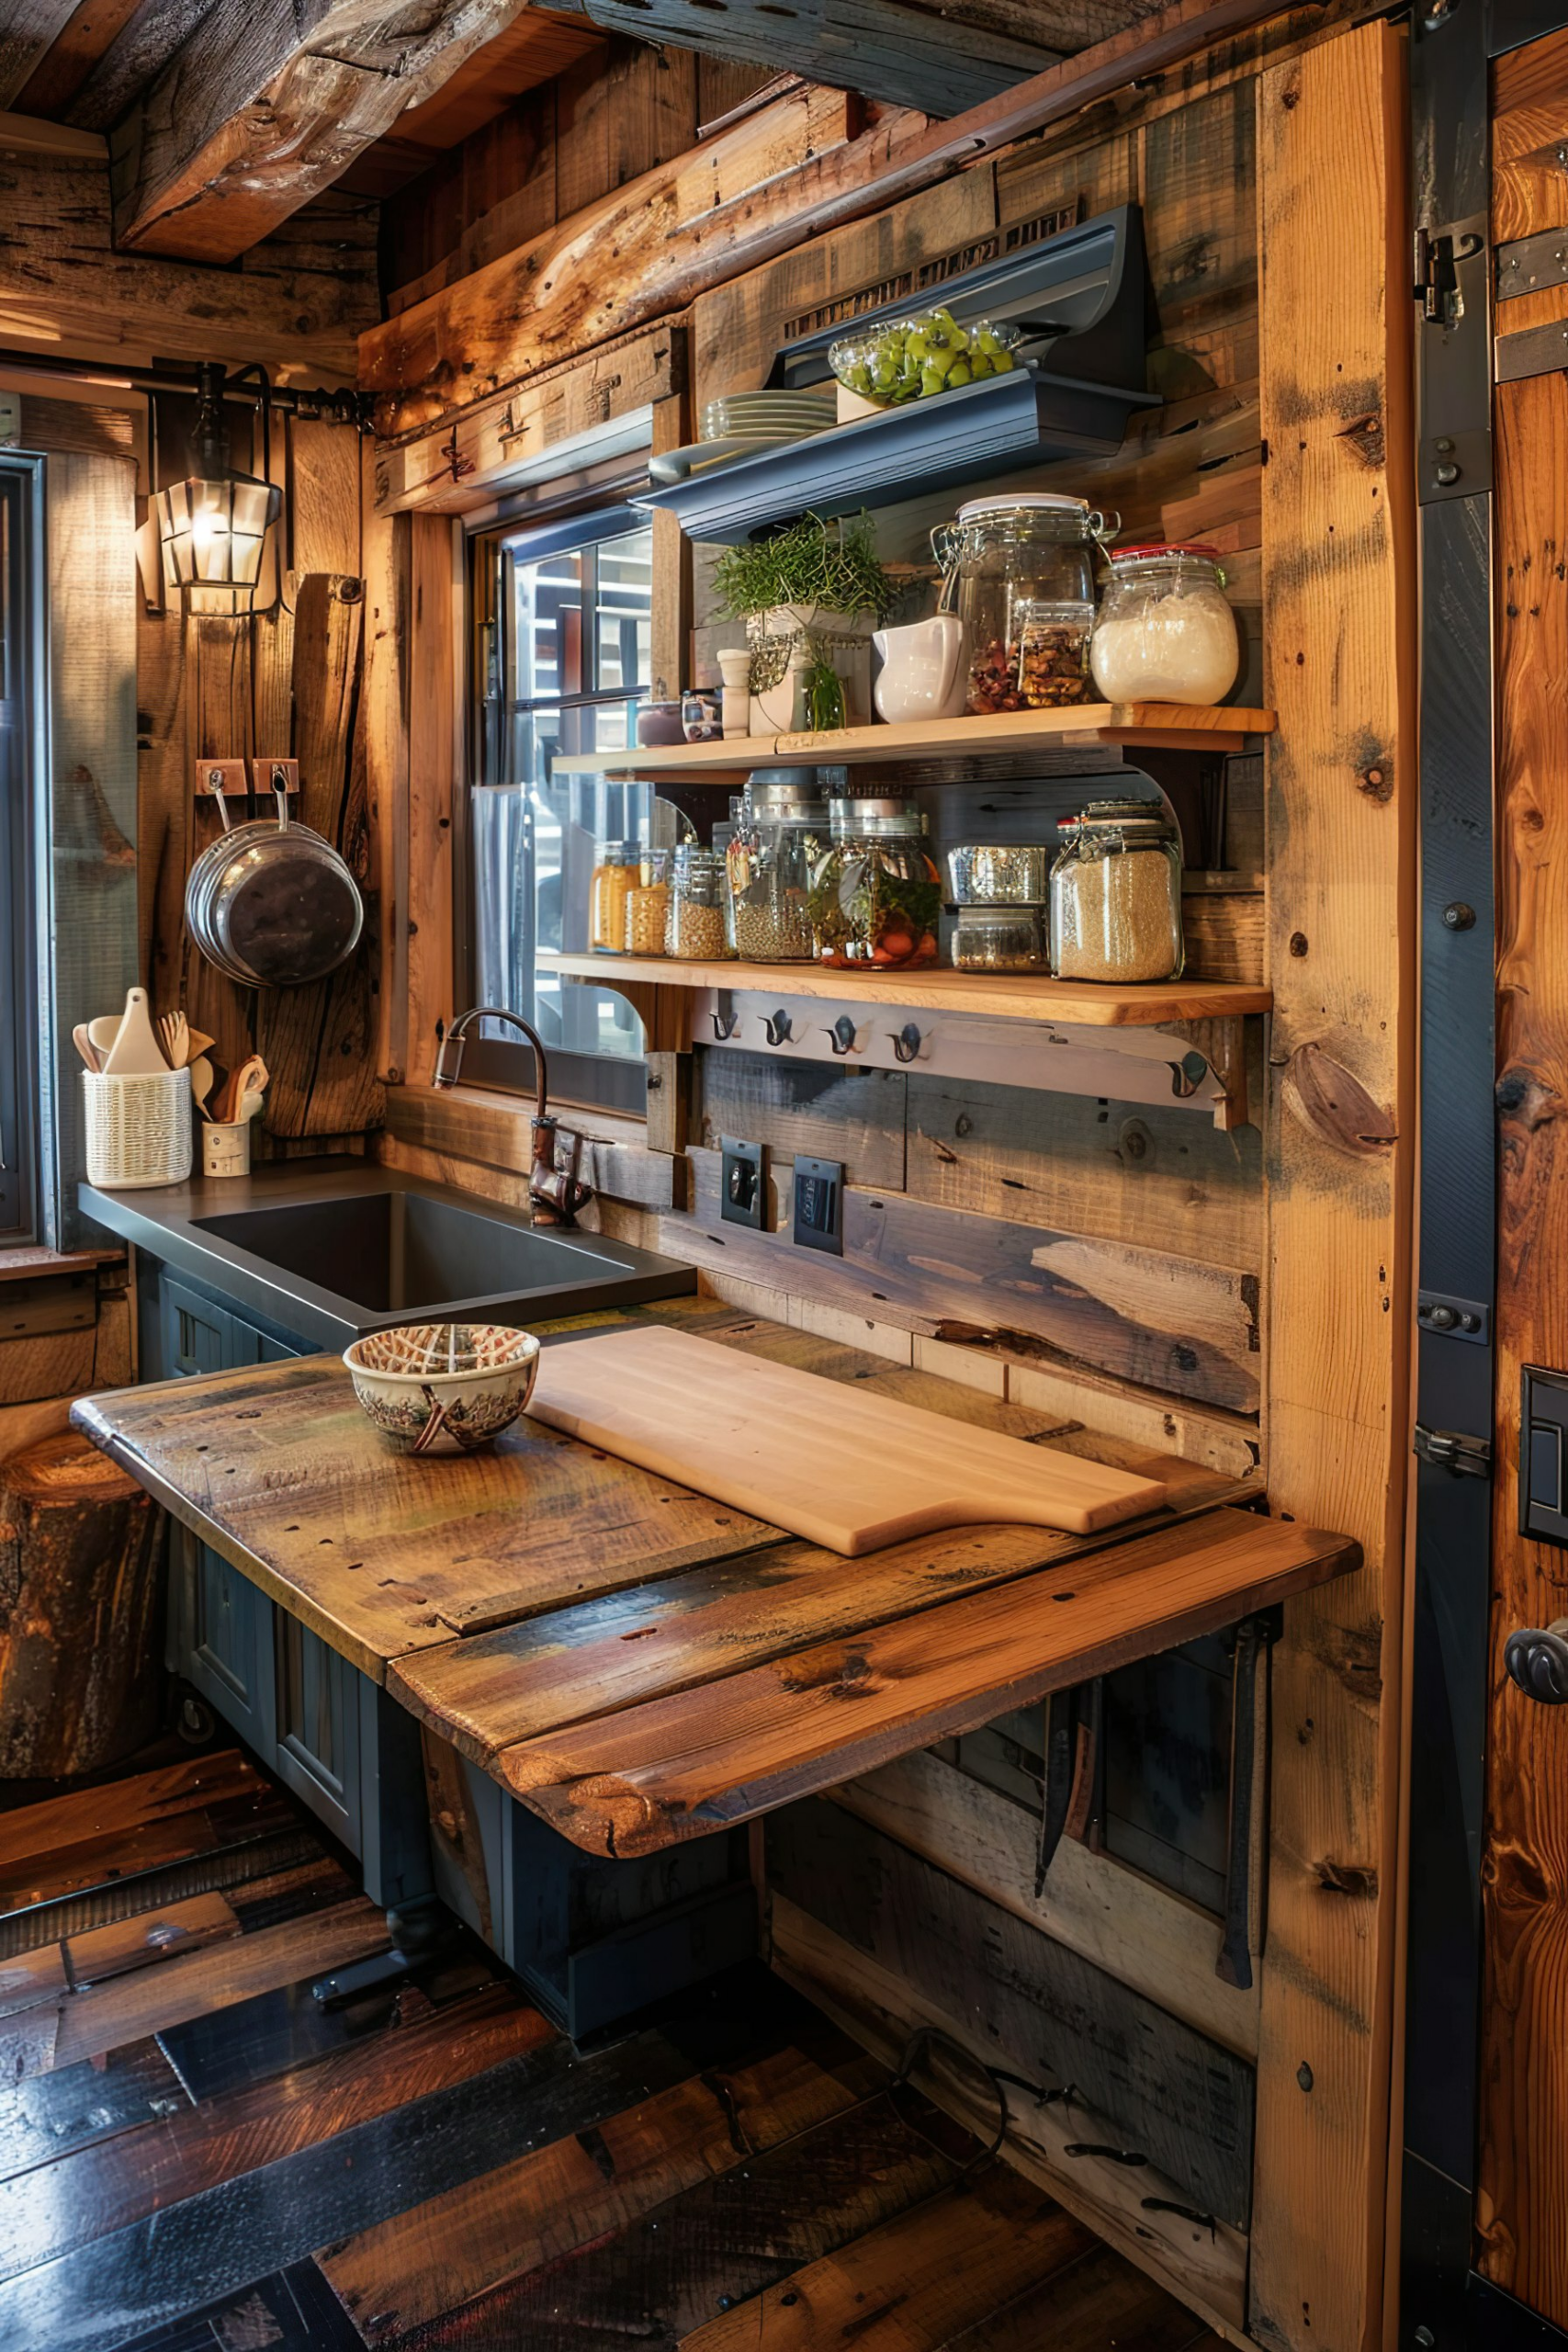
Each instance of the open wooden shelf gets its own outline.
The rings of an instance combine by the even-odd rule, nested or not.
[[[1047,976],[991,976],[931,966],[905,971],[847,971],[804,964],[765,964],[588,954],[551,954],[539,952],[540,968],[613,989],[619,984],[775,992],[781,998],[863,999],[868,1006],[905,1006],[1104,1027],[1145,1026],[1263,1012],[1273,1003],[1270,990],[1260,986],[1193,978],[1127,987],[1054,980]]]
[[[716,741],[557,756],[553,773],[722,782],[759,766],[780,764],[858,764],[900,761],[936,761],[1118,745],[1186,751],[1234,747],[1235,739],[1274,731],[1276,716],[1269,710],[1229,706],[1201,707],[1168,704],[1100,704],[1044,710],[817,732],[734,737]]]

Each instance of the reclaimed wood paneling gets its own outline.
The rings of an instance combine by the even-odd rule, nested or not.
[[[1568,1293],[1562,1274],[1563,1176],[1554,1110],[1568,1085],[1562,846],[1568,820],[1562,787],[1562,708],[1555,685],[1568,634],[1568,594],[1557,571],[1558,505],[1568,462],[1568,409],[1562,376],[1554,372],[1498,388],[1499,887],[1497,933],[1500,1169],[1495,1460],[1500,1467],[1493,1505],[1493,1645],[1488,1668],[1487,1812],[1482,1876],[1485,1931],[1477,2222],[1483,2274],[1557,2325],[1568,2324],[1568,2239],[1563,2203],[1564,2131],[1568,2129],[1568,2056],[1560,2029],[1568,1949],[1568,1860],[1562,1835],[1563,1765],[1554,1711],[1530,1702],[1506,1678],[1502,1649],[1515,1629],[1550,1626],[1562,1612],[1561,1549],[1520,1535],[1514,1465],[1520,1463],[1520,1367],[1568,1362]],[[1542,57],[1534,130],[1543,135],[1550,91],[1565,86],[1562,73],[1548,80]]]
[[[1260,1369],[1258,1278],[1246,1272],[1076,1233],[952,1210],[901,1194],[845,1187],[842,1256],[822,1253],[807,1277],[788,1234],[788,1173],[773,1167],[774,1229],[757,1232],[721,1220],[716,1152],[692,1150],[696,1199],[693,1221],[660,1219],[660,1247],[786,1290],[807,1284],[821,1299],[939,1337],[945,1318],[1044,1341],[1054,1361],[1113,1374],[1146,1387],[1248,1413],[1258,1404]]]
[[[1114,2140],[1178,2182],[1204,2211],[1245,2229],[1252,2191],[1252,2072],[1249,2066],[1087,1962],[838,1806],[818,1803],[787,1808],[770,1818],[766,1833],[768,1886],[908,1983],[917,1995],[950,2008],[986,2034],[1001,2063],[1043,2090],[1075,2087],[1083,2107],[1078,2124],[1085,2141]]]
[[[1030,2079],[1008,2082],[1007,2158],[1105,2239],[1235,2341],[1242,2338],[1248,2240],[1222,2222],[1199,2212],[1171,2182],[1151,2166],[1128,2167],[1083,2137],[1080,2119],[1063,2101],[1047,2099]],[[911,2073],[917,2086],[972,2130],[989,2140],[997,2126],[997,2096],[981,2070],[997,2063],[997,2045],[981,2022],[959,2011],[949,1986],[933,2001],[782,1895],[771,1902],[773,1963],[777,1971],[889,2064],[900,2064],[913,2032],[929,2026],[957,2041],[974,2064],[928,2042]],[[1042,2315],[1036,2303],[1028,2345],[1037,2344]]]
[[[1039,1815],[927,1751],[917,1751],[829,1792],[832,1801],[1148,1998],[1243,2058],[1257,2057],[1258,1993],[1237,1991],[1216,1976],[1222,1928],[1212,1917],[1073,1839],[1064,1838],[1054,1857],[1043,1892],[1036,1893]]]
[[[1362,1544],[1367,1569],[1337,1592],[1291,1603],[1272,1662],[1273,1729],[1268,1949],[1262,1984],[1252,2333],[1274,2346],[1347,2352],[1376,2334],[1381,2289],[1395,1912],[1396,1801],[1411,1238],[1415,756],[1412,413],[1406,315],[1388,289],[1403,283],[1406,249],[1405,51],[1391,28],[1376,23],[1344,34],[1266,74],[1258,89],[1262,275],[1265,592],[1269,699],[1280,715],[1269,758],[1270,974],[1276,995],[1270,1060],[1280,1077],[1268,1132],[1270,1244],[1269,1498],[1276,1510],[1309,1517],[1326,1508]],[[1316,1052],[1379,1106],[1389,1140],[1360,1148],[1332,1121],[1305,1122],[1290,1089],[1291,1069]]]

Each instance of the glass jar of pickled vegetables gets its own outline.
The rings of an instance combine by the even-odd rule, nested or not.
[[[815,769],[754,770],[749,778],[727,852],[728,890],[727,925],[729,945],[741,959],[763,962],[812,961],[816,954],[809,903],[812,874],[829,840],[829,813],[826,802],[818,797]]]
[[[840,969],[910,967],[935,962],[942,889],[920,812],[915,804],[895,797],[845,798],[830,801],[830,841],[813,874],[810,906],[818,962]]]
[[[933,548],[945,573],[942,608],[956,611],[966,626],[970,654],[965,709],[974,715],[1056,707],[1091,699],[1089,651],[1094,620],[1096,560],[1099,548],[1116,526],[1082,500],[1055,494],[1030,493],[973,501],[961,507],[955,522],[932,534]]]
[[[1059,848],[1051,871],[1049,919],[1051,969],[1061,979],[1128,984],[1168,979],[1180,975],[1184,960],[1180,910],[1181,853],[1179,832],[1162,807],[1146,801],[1107,801],[1089,804],[1080,814],[1058,820]]]
[[[662,956],[666,952],[666,933],[670,890],[668,877],[670,853],[663,851],[646,851],[641,854],[638,870],[626,894],[625,949],[629,955]]]
[[[1090,646],[1091,669],[1100,696],[1111,702],[1147,701],[1209,707],[1217,703],[1235,683],[1239,661],[1236,624],[1225,594],[1221,559],[1213,548],[1188,542],[1117,548],[1111,555],[1111,577]]]
[[[728,958],[733,953],[727,940],[725,905],[728,893],[724,852],[693,842],[682,842],[672,853],[666,923],[666,953],[672,957],[695,961]]]
[[[639,873],[639,850],[637,842],[618,841],[603,843],[599,849],[590,885],[590,945],[595,951],[616,954],[625,953],[627,896]]]

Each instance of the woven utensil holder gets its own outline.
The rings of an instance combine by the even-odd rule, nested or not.
[[[190,1077],[187,1068],[155,1074],[118,1077],[84,1071],[86,1174],[90,1183],[108,1189],[140,1189],[181,1182],[189,1175],[192,1165]]]

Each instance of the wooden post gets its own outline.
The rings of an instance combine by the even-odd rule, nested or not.
[[[132,1753],[154,1730],[162,1693],[155,1650],[157,1538],[163,1517],[136,1482],[84,1438],[69,1430],[41,1440],[0,1464],[0,1780],[79,1775]]]
[[[1249,2330],[1263,2346],[1354,2352],[1378,2335],[1393,1986],[1403,1520],[1408,1448],[1416,821],[1414,476],[1404,37],[1377,21],[1327,41],[1263,74],[1258,85],[1265,641],[1279,730],[1269,753],[1269,975],[1275,993],[1268,1156],[1272,1257],[1266,1404],[1269,1499],[1274,1510],[1354,1535],[1367,1560],[1359,1575],[1290,1604],[1273,1666],[1272,1804],[1267,1948],[1262,1973]]]

